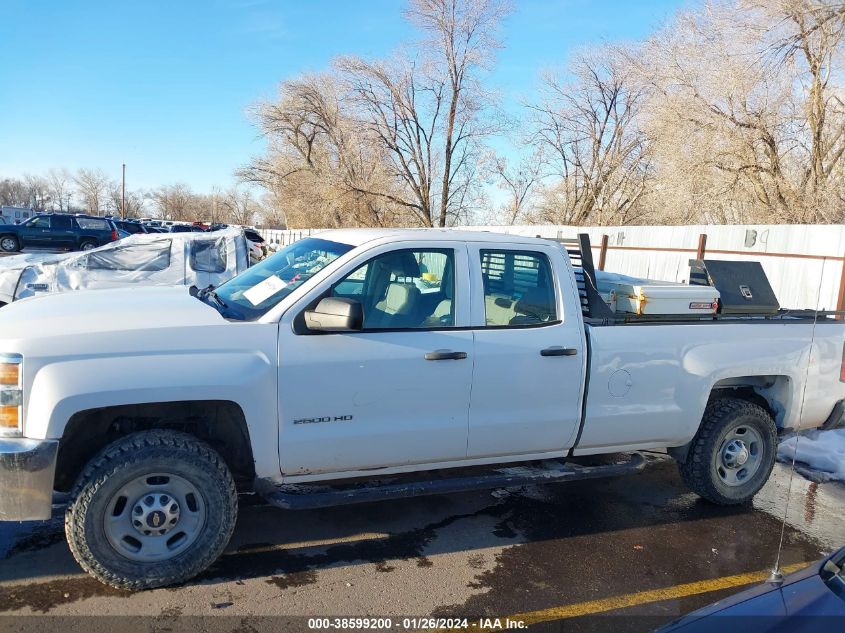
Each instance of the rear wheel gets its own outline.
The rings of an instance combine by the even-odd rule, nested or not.
[[[187,434],[160,430],[153,430],[130,435],[108,446],[86,466],[76,485],[65,518],[66,535],[73,555],[85,570],[103,583],[119,588],[144,589],[170,585],[186,581],[203,571],[222,553],[232,534],[237,514],[237,498],[234,481],[222,458],[208,445]]]
[[[0,240],[0,249],[6,252],[15,252],[20,250],[18,241],[16,237],[12,236],[3,236]]]
[[[97,243],[93,241],[89,240],[85,240],[80,243],[80,250],[85,251],[90,250],[96,247]]]
[[[721,398],[708,404],[699,430],[692,442],[686,462],[679,465],[679,470],[686,484],[696,493],[708,500],[721,505],[734,505],[749,501],[762,487],[768,479],[775,462],[777,442],[777,429],[769,413],[758,405],[738,398]]]

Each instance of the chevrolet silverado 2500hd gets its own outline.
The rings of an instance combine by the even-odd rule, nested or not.
[[[338,230],[298,241],[215,289],[153,288],[98,290],[28,299],[9,305],[0,314],[0,520],[49,518],[53,490],[70,492],[65,531],[74,556],[89,573],[111,586],[140,589],[188,580],[212,563],[226,547],[236,520],[238,491],[254,490],[281,507],[297,508],[635,472],[643,465],[636,452],[627,463],[590,467],[580,456],[665,448],[678,461],[681,475],[692,490],[717,504],[748,501],[766,481],[773,466],[778,432],[843,423],[845,323],[836,319],[783,312],[767,317],[680,317],[675,320],[621,322],[589,315],[583,302],[586,267],[574,269],[564,246],[552,241],[486,233],[433,230]]]

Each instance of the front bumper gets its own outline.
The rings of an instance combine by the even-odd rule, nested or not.
[[[53,488],[58,446],[58,440],[36,440],[24,438],[0,438],[0,521],[44,520],[51,518]]]

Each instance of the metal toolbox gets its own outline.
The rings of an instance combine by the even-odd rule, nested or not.
[[[702,315],[715,314],[718,305],[719,293],[715,288],[707,286],[667,285],[647,285],[620,283],[612,283],[614,287],[610,289],[611,299],[610,305],[618,312],[642,315]]]
[[[744,314],[767,315],[776,314],[780,307],[776,296],[760,263],[752,261],[706,260],[690,260],[690,283],[695,284],[707,283],[711,285],[698,287],[714,287],[718,290],[720,298],[719,313],[724,314]]]

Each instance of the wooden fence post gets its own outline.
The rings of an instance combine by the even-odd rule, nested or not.
[[[598,262],[598,270],[603,271],[605,267],[606,257],[608,246],[608,234],[603,234],[601,239],[599,255]]]
[[[699,237],[696,255],[696,259],[700,260],[704,258],[706,250],[707,235],[703,233],[699,235]]]
[[[842,268],[840,275],[840,280],[836,311],[845,311],[845,259],[843,259]],[[837,315],[836,319],[843,319],[843,316]]]

